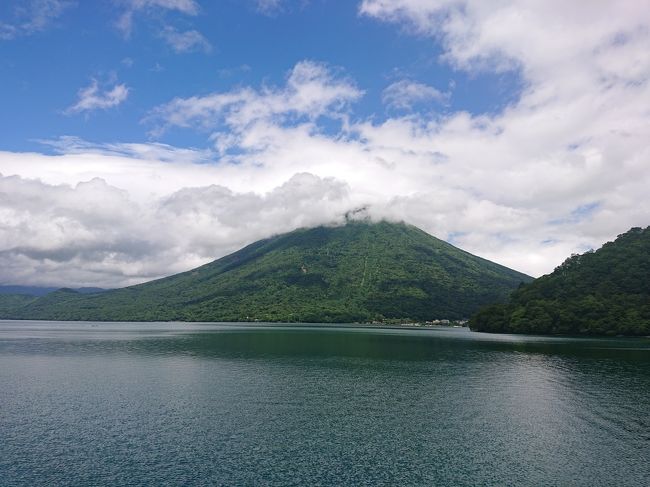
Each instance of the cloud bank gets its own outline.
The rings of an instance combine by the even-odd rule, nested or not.
[[[295,175],[285,183],[265,194],[234,192],[226,187],[217,185],[181,189],[163,197],[137,201],[130,197],[128,192],[107,184],[105,180],[97,178],[71,186],[66,184],[54,185],[15,176],[0,176],[0,250],[0,263],[4,280],[39,285],[104,286],[113,287],[133,284],[192,268],[237,249],[250,242],[299,227],[330,223],[333,215],[339,215],[339,222],[349,205],[349,188],[342,182],[305,173]]]

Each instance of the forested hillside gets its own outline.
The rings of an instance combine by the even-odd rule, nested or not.
[[[606,243],[601,249],[570,257],[552,273],[522,286],[512,294],[509,303],[491,305],[478,312],[470,321],[470,326],[473,330],[492,332],[562,334],[650,335],[650,227],[645,229],[634,228],[621,235],[613,242]]]

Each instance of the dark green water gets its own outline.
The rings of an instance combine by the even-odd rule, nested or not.
[[[464,329],[403,330],[350,328],[180,324],[0,322],[0,485],[342,485],[647,486],[650,480],[650,339],[611,339],[593,340],[476,334]]]

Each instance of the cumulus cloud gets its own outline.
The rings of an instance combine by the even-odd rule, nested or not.
[[[238,193],[219,185],[183,189],[166,196],[139,202],[133,200],[128,193],[106,183],[103,179],[97,178],[74,185],[52,185],[36,180],[17,177],[0,177],[0,255],[1,281],[40,285],[56,285],[117,287],[137,283],[201,265],[255,240],[297,227],[315,225],[331,221],[333,213],[341,216],[348,205],[349,188],[342,182],[301,172],[266,194]]]
[[[624,0],[615,4],[610,2],[576,3],[569,5],[559,0],[532,0],[524,3],[512,0],[491,4],[477,0],[363,0],[359,8],[360,13],[380,20],[404,25],[419,34],[432,36],[442,41],[446,50],[444,58],[459,68],[496,70],[520,67],[528,80],[548,82],[551,78],[566,77],[568,69],[586,76],[611,76],[624,65],[623,74],[646,70],[650,61],[641,62],[646,66],[634,68],[629,61],[639,61],[636,43],[648,37],[649,10],[646,3],[635,0]],[[623,56],[619,63],[602,63],[603,57],[610,58]]]
[[[32,1],[18,2],[14,10],[14,17],[7,22],[0,20],[0,39],[9,40],[22,36],[29,35],[45,30],[63,14],[65,10],[75,5],[75,2],[67,0],[30,0]]]
[[[577,248],[595,244],[633,224],[646,225],[650,222],[649,199],[641,188],[650,182],[647,169],[650,150],[647,128],[650,121],[647,105],[638,101],[649,99],[650,60],[643,45],[650,43],[650,11],[642,2],[626,1],[613,4],[606,2],[564,4],[558,1],[500,2],[496,5],[474,0],[431,1],[427,0],[364,0],[360,6],[361,14],[398,25],[416,35],[430,36],[444,47],[443,60],[462,70],[512,70],[520,75],[525,87],[519,99],[500,113],[490,116],[474,116],[464,113],[453,114],[441,121],[407,120],[419,140],[430,143],[446,156],[455,169],[444,172],[445,186],[466,188],[488,202],[517,211],[507,219],[515,224],[502,233],[503,239],[524,240],[520,235],[530,235],[529,227],[517,214],[528,214],[540,229],[537,250],[569,241]],[[394,119],[381,124],[364,126],[361,131],[368,142],[383,145],[393,135]],[[575,209],[598,202],[595,210],[575,221]],[[468,227],[462,241],[474,247],[469,236],[478,234]],[[505,246],[496,239],[495,249]]]
[[[187,98],[177,98],[153,110],[147,118],[147,122],[156,125],[155,134],[160,134],[171,126],[187,127],[197,124],[205,128],[213,128],[221,123],[238,132],[258,122],[315,120],[319,117],[340,115],[342,110],[363,94],[350,79],[337,77],[325,64],[309,61],[301,61],[295,65],[289,73],[284,87],[264,87],[258,90],[251,88],[243,88],[231,91]]]
[[[427,103],[432,103],[443,104],[447,102],[450,95],[428,85],[405,79],[393,83],[386,88],[382,94],[382,102],[390,108],[400,110],[410,110],[416,105]]]
[[[190,30],[181,32],[170,26],[166,26],[162,31],[161,35],[168,45],[172,47],[175,52],[179,53],[183,53],[201,51],[208,53],[212,51],[212,46],[208,40],[199,32],[195,30]]]
[[[84,112],[88,112],[100,109],[104,110],[118,106],[126,100],[129,94],[129,88],[124,84],[114,84],[111,88],[101,89],[96,79],[92,79],[90,85],[79,90],[77,102],[66,110],[66,114],[71,114]]]

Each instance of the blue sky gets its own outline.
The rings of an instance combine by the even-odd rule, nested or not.
[[[302,227],[342,222],[347,211],[366,206],[370,218],[408,222],[473,253],[537,277],[550,271],[572,253],[595,248],[632,227],[650,224],[650,6],[647,1],[567,2],[563,0],[266,0],[5,0],[0,9],[0,284],[114,287],[142,282],[199,266],[261,238]]]
[[[356,2],[331,1],[293,2],[265,11],[252,1],[202,2],[195,16],[174,10],[150,8],[134,12],[131,31],[127,34],[117,26],[127,4],[107,1],[71,3],[41,31],[22,34],[0,43],[0,103],[5,113],[14,115],[0,120],[0,148],[13,151],[48,150],[36,141],[70,135],[92,141],[127,142],[152,140],[147,134],[149,127],[141,122],[151,108],[175,98],[228,90],[244,85],[282,84],[287,72],[298,62],[304,59],[327,63],[352,78],[366,94],[354,104],[354,118],[381,121],[400,112],[382,104],[382,91],[397,80],[406,78],[454,95],[441,104],[419,103],[412,108],[419,111],[440,114],[463,110],[476,114],[497,111],[516,97],[520,80],[516,72],[494,73],[471,73],[455,70],[447,63],[438,61],[442,52],[435,40],[422,36],[414,36],[359,14]],[[65,113],[76,102],[78,91],[90,84],[95,79],[102,90],[123,83],[129,90],[128,98],[118,106],[107,109]],[[200,32],[210,46],[195,46],[187,52],[178,52],[159,34],[166,28]],[[156,139],[173,145],[200,147],[208,145],[204,136],[187,130],[176,130]],[[25,20],[16,11],[24,2],[6,2],[0,9],[0,19],[7,23]]]

